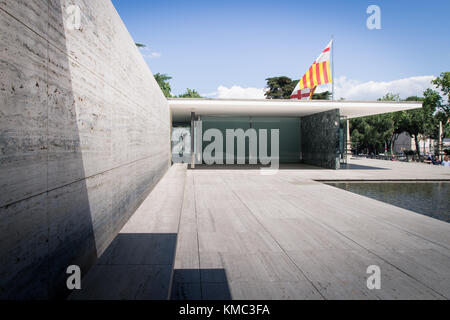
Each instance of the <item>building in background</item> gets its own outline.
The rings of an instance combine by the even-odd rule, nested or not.
[[[263,129],[279,129],[279,163],[303,163],[331,169],[339,169],[341,164],[345,164],[347,156],[347,147],[349,140],[347,128],[348,119],[391,112],[421,108],[422,104],[418,102],[363,101],[301,100],[275,99],[248,100],[218,99],[196,99],[172,98],[168,100],[171,112],[173,140],[178,138],[179,127],[183,127],[188,132],[191,127],[191,145],[197,165],[205,147],[210,143],[201,143],[203,135],[207,129],[218,129],[225,138],[227,129],[241,129],[245,131],[251,128],[258,130]],[[171,157],[180,159],[179,148],[175,148]],[[247,142],[245,148],[247,165],[249,156],[249,147]],[[235,153],[232,157],[237,158],[235,142]]]
[[[396,154],[401,153],[405,151],[410,150],[416,151],[416,146],[414,138],[404,131],[403,133],[399,135],[394,144],[393,152]],[[437,147],[437,142],[435,139],[427,138],[419,135],[419,150],[421,154],[425,155],[430,153],[433,154],[437,151],[438,145]]]

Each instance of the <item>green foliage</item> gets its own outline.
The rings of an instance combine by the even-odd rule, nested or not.
[[[406,98],[405,101],[420,101],[424,104],[421,109],[408,110],[402,113],[403,115],[400,120],[399,130],[406,132],[412,137],[413,137],[415,142],[417,153],[420,153],[418,141],[418,136],[420,135],[434,139],[438,139],[439,123],[440,117],[444,115],[437,111],[440,109],[442,97],[435,91],[431,89],[426,89],[424,92],[424,98],[415,96]]]
[[[432,90],[427,89],[424,93],[424,98],[413,96],[406,98],[405,101],[422,101],[424,106],[420,109],[416,109],[372,116],[352,120],[351,128],[359,130],[355,138],[351,137],[353,143],[356,143],[370,152],[377,153],[384,149],[385,144],[392,148],[399,134],[405,132],[414,138],[417,152],[420,152],[418,139],[419,135],[430,136],[435,134],[436,123],[433,114],[436,109],[440,97]],[[378,101],[399,101],[401,97],[397,94],[388,93]]]
[[[146,47],[146,45],[141,43],[135,43],[135,44],[138,48],[142,48]]]
[[[351,135],[350,133],[352,145],[358,145],[358,150],[364,149],[371,153],[377,154],[384,151],[385,144],[390,140],[394,132],[394,121],[391,114],[382,114],[360,118],[351,119],[350,121]]]
[[[404,117],[401,120],[401,125],[400,127],[412,137],[414,138],[417,153],[420,155],[420,151],[418,139],[419,138],[419,134],[423,134],[425,129],[424,123],[425,115],[422,109],[416,109],[412,110],[409,110],[404,113]]]
[[[439,77],[438,77],[431,82],[436,86],[437,90],[438,89],[442,92],[443,92],[446,97],[445,102],[443,100],[445,99],[442,99],[441,103],[438,109],[438,111],[444,113],[446,117],[443,122],[448,123],[450,119],[450,103],[449,105],[450,99],[450,72],[442,72]]]
[[[428,89],[423,92],[423,97],[415,96],[407,97],[404,101],[419,101],[423,104],[422,108],[399,112],[359,118],[351,120],[351,139],[353,145],[358,145],[358,150],[364,149],[370,152],[377,153],[383,150],[385,144],[392,148],[398,135],[405,132],[413,138],[415,142],[417,154],[420,154],[419,144],[418,140],[419,136],[429,137],[433,139],[438,139],[439,121],[442,121],[444,125],[444,136],[450,136],[450,123],[449,118],[450,112],[448,101],[444,104],[443,99],[437,90]],[[450,79],[449,72],[441,73],[440,77],[432,81],[435,86],[446,95],[449,95]],[[377,100],[381,101],[401,101],[399,94],[388,93]]]
[[[400,101],[400,97],[399,94],[387,93],[386,95],[381,98],[377,99],[379,101],[398,101],[396,102]]]
[[[289,99],[296,85],[299,80],[292,80],[291,78],[284,76],[279,76],[281,77],[276,77],[266,78],[268,91],[267,89],[265,95],[267,99]]]
[[[266,91],[265,95],[267,99],[289,99],[293,91],[299,80],[292,80],[291,78],[284,76],[277,77],[266,78],[267,86],[268,90]],[[319,100],[330,100],[331,96],[331,92],[325,91],[326,92],[317,93],[313,95],[312,99]]]
[[[323,91],[325,92],[317,93],[313,94],[312,100],[330,100],[332,93],[329,91]]]
[[[190,90],[192,89],[187,88],[185,93],[178,95],[179,98],[202,98],[202,96],[194,89]]]
[[[406,101],[419,102],[423,102],[424,100],[424,98],[423,97],[413,96],[409,96],[411,97],[407,97],[407,98],[403,100]]]
[[[411,156],[415,154],[416,152],[413,150],[404,150],[403,153],[408,156]]]
[[[447,96],[448,100],[450,100],[450,72],[443,72],[439,75],[441,76],[436,78],[437,79],[432,80],[432,84],[433,84],[439,89]]]
[[[442,98],[438,92],[431,89],[424,90],[424,95],[422,111],[423,115],[423,129],[421,133],[426,136],[437,140],[439,133],[439,116],[442,104]]]
[[[172,77],[165,74],[155,73],[154,77],[165,96],[166,97],[172,97],[171,91],[171,87],[169,82],[172,78]],[[187,88],[185,93],[178,95],[178,97],[183,98],[202,98],[200,94],[194,89],[191,89]]]
[[[162,91],[166,98],[167,97],[171,97],[171,87],[169,81],[169,80],[173,78],[171,77],[166,74],[163,74],[158,73],[154,74],[154,77]]]

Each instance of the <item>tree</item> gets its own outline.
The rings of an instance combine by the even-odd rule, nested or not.
[[[146,47],[146,45],[141,43],[135,43],[135,44],[138,48],[142,48]]]
[[[406,115],[405,116],[405,111],[398,111],[400,112],[395,112],[391,114],[391,118],[393,122],[393,130],[391,138],[389,144],[391,155],[394,153],[394,147],[397,140],[400,135],[404,132],[405,132],[405,128],[403,126],[404,122],[403,120]]]
[[[400,97],[399,94],[387,93],[386,95],[381,98],[376,99],[379,101],[398,101],[396,102],[400,101]]]
[[[400,125],[404,130],[406,132],[413,138],[415,143],[417,155],[420,156],[420,151],[418,139],[419,135],[424,134],[424,112],[420,109],[415,109],[413,110],[409,110],[404,113],[404,117],[401,119],[402,123]]]
[[[162,91],[166,98],[167,97],[171,97],[171,87],[169,81],[169,80],[173,78],[171,77],[166,74],[163,74],[158,73],[154,74],[154,77]]]
[[[330,100],[331,94],[331,92],[329,91],[323,91],[325,92],[317,93],[313,94],[312,99],[315,100]]]
[[[405,131],[400,126],[403,116],[405,115],[401,112],[396,112],[398,113],[386,114],[383,116],[391,119],[392,123],[392,133],[388,141],[388,143],[390,150],[391,154],[393,154],[393,151],[395,143],[401,133]],[[396,102],[400,101],[400,97],[399,94],[389,93],[386,94],[386,95],[381,98],[376,99],[379,101],[396,101]]]
[[[446,113],[439,111],[435,114],[435,117],[437,125],[438,127],[439,125],[439,121],[442,121],[443,125],[443,137],[450,137],[450,122],[448,117]],[[436,135],[436,139],[439,139],[438,135],[437,137]],[[437,133],[439,129],[437,126]]]
[[[450,137],[450,103],[449,105],[450,99],[450,72],[442,72],[439,77],[433,80],[432,82],[436,87],[438,89],[446,96],[446,99],[441,99],[440,104],[437,108],[437,113],[435,114],[435,118],[437,122],[442,121],[444,128],[444,137]]]
[[[293,91],[299,80],[292,80],[291,78],[284,76],[277,77],[272,77],[266,79],[268,89],[265,93],[266,99],[289,99]],[[317,93],[313,95],[312,99],[317,100],[330,100],[331,92],[325,91],[326,92]]]
[[[441,106],[442,108],[442,98],[438,92],[431,89],[426,89],[424,92],[423,105],[422,110],[424,114],[424,130],[423,134],[428,137],[435,139],[437,139],[439,134],[439,121],[437,115],[442,111]]]
[[[372,153],[377,154],[384,150],[385,144],[391,139],[393,132],[393,121],[390,114],[382,114],[360,118],[351,119],[351,140],[353,144],[357,145],[361,148],[366,149],[368,153]]]
[[[185,93],[178,95],[179,98],[202,98],[202,96],[194,89],[190,90],[192,89],[187,88]]]
[[[418,135],[420,135],[434,139],[438,139],[439,121],[440,117],[445,117],[444,113],[441,112],[441,102],[442,98],[439,93],[431,89],[426,89],[423,94],[425,94],[423,98],[415,96],[406,98],[405,101],[422,101],[423,104],[421,109],[406,111],[404,121],[403,128],[410,136],[414,138],[417,154],[420,155],[418,140]]]
[[[369,126],[365,120],[365,118],[355,118],[350,120],[350,124],[351,134],[350,133],[351,141],[352,145],[355,145],[356,149],[356,153],[358,154],[358,146],[359,148],[360,149],[365,149],[368,153],[368,144],[369,144],[367,140],[368,135],[365,133],[369,131]]]
[[[446,95],[447,99],[443,99],[438,91],[427,89],[423,92],[423,97],[413,96],[407,97],[404,101],[422,101],[422,108],[411,110],[356,119],[351,119],[351,135],[352,143],[367,149],[369,152],[377,152],[385,142],[389,142],[390,147],[392,152],[395,141],[401,133],[406,132],[409,136],[413,138],[416,148],[416,152],[420,157],[419,136],[438,139],[439,121],[444,122],[444,136],[450,135],[450,108],[448,103],[450,87],[450,72],[442,72],[441,76],[431,81],[437,88]],[[381,101],[401,101],[399,94],[388,93],[377,100]]]
[[[405,131],[406,122],[403,118],[407,115],[402,111],[400,112],[382,114],[351,120],[351,137],[352,143],[364,148],[369,152],[376,154],[383,150],[384,151],[385,146],[389,148],[392,155],[395,142],[399,135]],[[400,101],[400,94],[389,93],[376,100],[381,101]]]
[[[445,94],[447,98],[446,104],[442,104],[440,107],[441,111],[445,112],[449,117],[450,113],[450,104],[449,106],[450,98],[450,72],[442,72],[439,77],[435,78],[437,79],[432,80],[432,84],[433,84]]]
[[[267,84],[268,89],[265,93],[266,99],[289,99],[296,85],[299,80],[292,80],[291,78],[284,76],[277,77],[266,78]]]

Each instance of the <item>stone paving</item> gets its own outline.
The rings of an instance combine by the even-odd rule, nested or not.
[[[215,168],[201,167],[190,171],[183,165],[174,165],[128,222],[97,263],[83,279],[81,290],[72,295],[70,299],[448,299],[450,295],[450,224],[391,205],[323,184],[315,180],[450,180],[450,169],[424,164],[362,159],[350,160],[348,169],[330,170],[307,166],[285,166],[274,175],[261,175],[259,169],[245,168]],[[368,289],[367,282],[369,265],[379,267],[381,289]]]

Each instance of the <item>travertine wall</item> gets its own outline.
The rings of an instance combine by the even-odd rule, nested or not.
[[[169,109],[168,104],[122,21],[109,0],[0,0],[0,298],[59,298],[68,294],[65,286],[67,265],[80,264],[84,273],[102,252],[168,168],[170,159]],[[73,4],[79,6],[81,15],[81,29],[69,31],[67,7]]]
[[[301,144],[302,160],[304,163],[331,169],[339,169],[339,126],[340,116],[339,109],[336,109],[307,116],[301,118]]]

